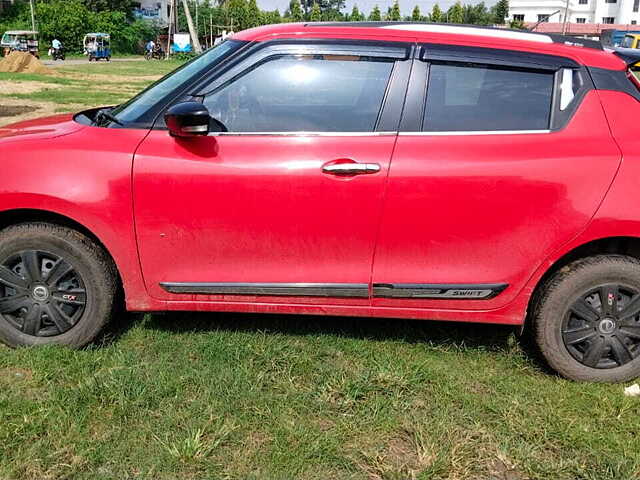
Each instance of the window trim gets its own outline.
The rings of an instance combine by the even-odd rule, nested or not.
[[[577,110],[587,92],[595,88],[587,69],[571,59],[555,55],[539,54],[510,50],[476,47],[460,46],[448,44],[420,44],[416,50],[416,57],[409,82],[406,98],[413,99],[406,104],[400,126],[399,136],[433,136],[540,134],[554,133],[565,128]],[[539,69],[538,65],[547,65],[549,69],[554,71],[554,77],[550,120],[548,129],[529,130],[452,131],[426,132],[421,131],[423,118],[425,112],[430,63],[430,52],[443,47],[454,53],[448,57],[444,55],[438,55],[437,61],[450,61],[454,63],[468,63],[485,64],[484,59],[497,60],[489,64],[509,67]],[[578,90],[574,93],[574,97],[564,110],[560,111],[560,85],[563,67],[577,71],[580,82]],[[521,59],[514,63],[507,61],[514,58]]]
[[[508,132],[505,134],[520,134],[543,133],[550,133],[553,117],[554,104],[556,104],[555,97],[557,79],[555,77],[551,79],[551,95],[549,109],[549,114],[547,124],[547,128],[535,129],[505,130],[489,130],[485,131],[471,130],[461,131],[468,135],[472,132],[480,132],[479,134],[489,135],[504,134],[503,132]],[[510,68],[544,71],[547,75],[551,69],[545,69],[526,67],[522,67],[518,65],[487,63],[482,58],[478,58],[475,62],[465,62],[458,59],[448,61],[438,59],[438,64],[445,63],[451,65],[463,65],[467,64],[474,65],[484,65],[501,68],[502,66],[506,71]],[[425,90],[426,92],[424,101],[423,116],[419,124],[420,132],[423,132],[424,119],[428,112],[426,108],[426,102],[428,94],[430,77],[427,76]],[[442,133],[450,135],[455,135],[458,130],[452,131],[442,131]],[[424,133],[441,133],[438,131],[424,131]]]
[[[265,132],[210,132],[208,136],[336,136],[351,137],[397,135],[411,69],[414,44],[408,43],[358,40],[314,39],[286,39],[263,42],[256,42],[243,52],[244,54],[218,75],[212,74],[204,76],[182,95],[165,108],[188,99],[203,101],[205,95],[214,91],[227,81],[235,77],[239,77],[246,71],[274,56],[289,55],[355,55],[390,59],[393,63],[392,69],[374,127],[371,132],[331,132],[317,131]],[[161,130],[167,129],[160,114],[153,128]],[[204,91],[205,86],[211,87]]]

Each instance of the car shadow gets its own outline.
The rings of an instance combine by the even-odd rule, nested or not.
[[[150,314],[140,321],[144,328],[155,329],[174,333],[222,331],[268,333],[301,336],[327,335],[374,341],[397,341],[409,343],[428,343],[433,345],[475,348],[491,351],[505,351],[514,345],[514,334],[519,330],[513,326],[417,320],[366,318],[269,314],[216,313],[173,312],[162,314]]]

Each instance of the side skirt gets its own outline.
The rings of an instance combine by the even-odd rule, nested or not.
[[[373,296],[379,298],[401,298],[424,299],[469,299],[486,300],[494,297],[506,289],[507,285],[502,283],[490,284],[380,284],[373,284]]]
[[[327,297],[369,298],[369,289],[367,284],[316,283],[214,283],[164,282],[159,285],[167,292],[178,294],[235,295],[270,296]]]
[[[223,283],[201,282],[163,282],[159,284],[168,293],[182,294],[227,295],[322,297],[328,297],[369,298],[368,284],[316,283]],[[495,297],[508,286],[502,283],[490,284],[388,284],[378,283],[373,285],[373,297],[380,298],[444,299],[467,299],[485,300]]]

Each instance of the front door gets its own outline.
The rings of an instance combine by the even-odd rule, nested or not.
[[[172,139],[165,130],[153,130],[135,154],[134,193],[136,225],[143,273],[148,290],[154,297],[171,300],[209,300],[368,305],[373,251],[382,203],[383,188],[396,136],[395,129],[380,132],[390,88],[401,88],[391,79],[396,77],[398,58],[362,56],[354,46],[352,52],[312,50],[308,43],[301,52],[279,46],[274,54],[261,48],[258,60],[244,61],[223,77],[198,90],[213,117],[224,124],[228,132],[190,139]]]

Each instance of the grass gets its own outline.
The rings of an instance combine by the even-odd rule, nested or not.
[[[562,380],[546,370],[506,327],[386,320],[291,316],[185,313],[120,319],[97,345],[79,352],[57,347],[13,350],[0,346],[0,479],[365,479],[628,480],[640,477],[640,400],[623,396],[623,386],[580,384]],[[56,83],[56,90],[46,90],[46,99],[65,109],[77,104],[110,104],[162,74],[171,65],[160,62],[126,62],[65,68],[60,77],[0,75],[0,81]]]
[[[136,321],[123,321],[100,346],[78,352],[56,347],[18,350],[0,349],[0,478],[197,478],[324,479],[329,478],[450,479],[632,479],[640,475],[639,400],[622,396],[622,386],[569,383],[550,374],[520,348],[509,328],[390,320],[214,314],[150,315]]]
[[[152,81],[170,72],[183,63],[176,61],[148,61],[141,60],[122,62],[96,62],[78,65],[60,66],[54,69],[55,75],[22,74],[0,73],[0,81],[11,81],[24,84],[31,82],[45,83],[52,86],[34,92],[30,91],[23,93],[15,91],[4,94],[6,98],[21,100],[28,104],[54,104],[57,112],[75,111],[84,107],[119,104],[130,98],[145,87]]]

